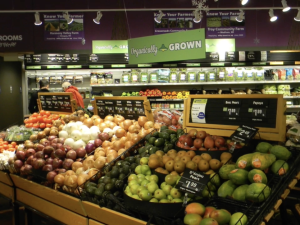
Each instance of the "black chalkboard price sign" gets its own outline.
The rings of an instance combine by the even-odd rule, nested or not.
[[[176,186],[176,188],[182,191],[182,192],[189,193],[197,195],[201,195],[201,193],[209,181],[211,176],[198,171],[194,171],[189,169],[185,169],[183,176],[180,179]]]
[[[77,107],[76,102],[73,98],[72,93],[68,93],[62,92],[63,93],[58,92],[54,93],[50,92],[39,92],[38,95],[38,103],[39,111],[43,110],[58,114],[69,114],[73,113],[76,107]]]
[[[235,141],[244,143],[248,143],[256,134],[258,131],[258,129],[253,127],[243,125],[239,127],[238,127],[236,131],[232,134],[230,138]]]

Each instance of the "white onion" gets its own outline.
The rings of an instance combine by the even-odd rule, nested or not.
[[[63,130],[59,132],[59,138],[62,138],[67,139],[68,137],[68,132]]]
[[[108,133],[110,138],[111,138],[114,134],[113,130],[109,128],[105,128],[103,131],[103,133]]]
[[[82,132],[86,130],[90,130],[89,129],[86,125],[82,125],[79,127],[79,131]]]
[[[69,135],[73,132],[72,131],[77,129],[77,127],[76,123],[72,122],[71,122],[67,124],[66,127],[66,131],[67,131]]]
[[[75,141],[71,138],[67,138],[64,143],[64,145],[66,145],[72,148],[73,148]]]
[[[90,129],[91,133],[92,131],[96,131],[100,133],[99,127],[97,126],[92,126]]]
[[[80,139],[81,140],[79,140],[75,142],[74,141],[73,148],[75,151],[80,148],[85,148],[86,145],[84,141]]]
[[[89,140],[88,143],[90,143],[94,144],[94,140]]]
[[[76,141],[80,139],[81,139],[81,132],[79,130],[76,130],[72,131],[72,132],[70,136],[73,140],[74,138],[74,141]]]
[[[83,124],[81,121],[78,121],[76,122],[77,126],[78,131]]]
[[[81,138],[84,142],[88,142],[91,138],[90,139],[91,133],[89,129],[87,130],[83,130],[81,133]]]
[[[113,129],[114,135],[116,131],[120,128],[122,127],[119,126],[115,126]]]

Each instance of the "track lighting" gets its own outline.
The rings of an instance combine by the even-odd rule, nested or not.
[[[197,23],[201,22],[203,16],[201,12],[201,11],[196,10],[194,11],[193,12],[194,16],[195,16],[193,20],[196,24]]]
[[[241,4],[244,5],[248,3],[248,0],[241,0]]]
[[[100,19],[101,19],[103,14],[99,11],[97,11],[97,15],[96,18],[93,19],[94,23],[99,24],[100,24]]]
[[[300,22],[300,9],[298,9],[298,12],[296,17],[294,17],[294,19],[295,21]]]
[[[289,11],[291,8],[287,5],[287,1],[286,0],[282,0],[281,2],[283,7],[283,10],[281,11],[285,12]]]
[[[33,23],[37,26],[41,25],[42,23],[41,19],[40,21],[40,16],[39,12],[36,12],[34,16],[35,18],[35,22]]]
[[[156,23],[161,23],[161,20],[164,15],[162,11],[160,9],[159,14],[155,19],[154,19]]]
[[[64,12],[63,15],[63,16],[66,20],[68,24],[71,24],[73,22],[73,18],[70,18],[70,14],[69,16],[68,12]]]
[[[242,10],[241,9],[239,14],[236,18],[235,17],[236,21],[241,22],[244,20],[244,11]]]
[[[274,15],[274,13],[273,9],[270,9],[269,11],[270,21],[272,22],[276,21],[278,17]]]

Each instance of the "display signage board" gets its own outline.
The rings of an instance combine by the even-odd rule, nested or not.
[[[210,179],[210,175],[208,175],[198,171],[194,171],[189,169],[185,169],[183,174],[178,182],[176,186],[177,189],[186,193],[189,193],[197,195],[201,195],[201,194],[203,190],[206,186]]]
[[[128,40],[129,49],[128,47],[129,55],[129,64],[134,64],[173,61],[197,59],[205,58],[205,29],[198,29],[194,30],[182,32],[178,32],[167,34],[131,39]]]
[[[235,50],[235,39],[231,38],[232,39],[207,39],[205,40],[206,48],[206,52],[234,52]]]
[[[38,102],[39,110],[51,111],[49,112],[54,113],[70,114],[74,112],[74,102],[73,98],[72,93],[67,93],[61,92],[63,93],[56,92],[58,93],[44,92],[39,92],[38,95]]]
[[[154,19],[154,34],[162,34],[176,32],[189,30],[194,29],[194,24],[193,20],[194,16],[192,12],[178,12],[170,11],[172,12],[167,12],[163,11],[164,15],[161,20],[161,23],[157,23]],[[160,14],[156,12],[155,12],[154,14],[154,18],[155,18]]]
[[[92,51],[94,54],[113,53],[128,53],[128,41],[126,40],[109,40],[105,41],[99,40],[93,40],[92,43]]]
[[[237,22],[236,19],[240,12],[238,11],[210,11],[206,13],[207,18],[206,19],[206,38],[241,38],[245,37],[246,33],[245,28],[245,19],[241,22]]]
[[[239,127],[243,125],[249,127],[254,127],[260,130],[261,139],[280,141],[285,141],[285,116],[284,114],[286,106],[282,95],[255,95],[257,94],[249,95],[225,95],[192,95],[186,100],[185,107],[184,128],[190,129],[195,128],[206,130],[209,134],[224,136],[231,136],[233,132]]]
[[[238,128],[230,137],[233,141],[245,143],[245,144],[249,142],[256,134],[258,131],[258,129],[254,127],[242,125],[243,126],[238,127]]]
[[[74,20],[71,24],[68,24],[62,13],[58,13],[60,14],[45,14],[43,15],[44,19],[44,39],[47,41],[81,41],[84,37],[84,25],[83,27],[84,15],[82,14],[75,14],[73,13],[68,15]]]
[[[113,115],[111,116],[120,115],[122,116],[126,119],[132,119],[137,120],[141,116],[146,116],[149,120],[153,121],[152,111],[149,102],[146,97],[95,97],[95,100],[93,101],[94,113],[95,115],[99,115],[102,118],[104,118],[108,115]]]

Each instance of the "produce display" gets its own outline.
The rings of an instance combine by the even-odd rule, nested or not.
[[[161,126],[166,126],[170,129],[177,131],[177,129],[181,129],[182,128],[182,124],[181,120],[182,112],[177,110],[162,110],[158,108],[154,111],[153,112],[154,120],[156,123],[155,129],[160,129]]]
[[[25,123],[26,128],[39,128],[43,129],[47,127],[52,127],[52,122],[53,120],[57,120],[59,117],[60,116],[56,114],[52,114],[48,111],[41,110],[40,113],[33,113],[29,118],[24,120],[24,125]]]

